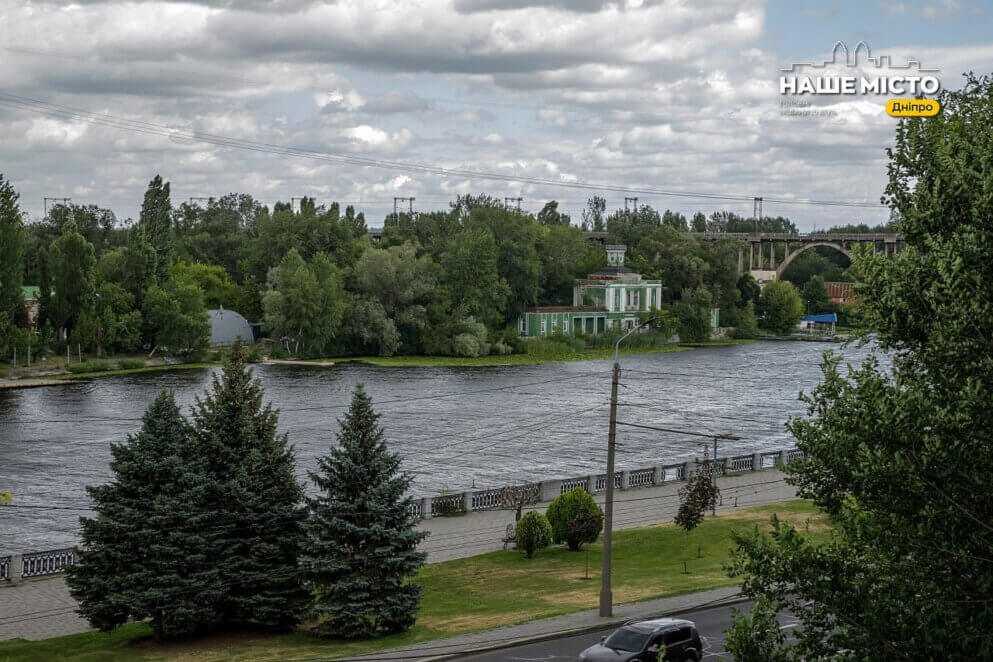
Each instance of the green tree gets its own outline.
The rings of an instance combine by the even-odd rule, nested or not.
[[[92,309],[95,287],[94,273],[95,261],[93,246],[76,229],[72,222],[65,224],[61,235],[48,252],[47,258],[52,278],[52,294],[50,300],[48,313],[54,325],[64,330],[64,337],[68,338],[81,318]]]
[[[549,506],[546,514],[552,529],[552,536],[555,543],[565,542],[570,551],[579,551],[584,543],[593,543],[598,538],[603,526],[603,514],[592,496],[580,486],[555,498]]]
[[[673,310],[679,323],[678,331],[681,342],[704,342],[710,339],[711,331],[711,311],[712,307],[710,292],[703,288],[684,291],[683,299],[673,305]]]
[[[704,454],[705,458],[703,463],[698,464],[695,471],[687,478],[687,482],[678,492],[680,503],[673,521],[688,533],[698,526],[703,521],[706,511],[716,504],[720,496],[720,491],[714,480],[712,463],[707,459],[707,452],[705,448]]]
[[[548,547],[551,543],[552,528],[547,518],[543,513],[535,511],[529,511],[517,522],[515,532],[515,540],[517,548],[523,552],[528,559],[533,558],[535,551]]]
[[[582,230],[589,231],[601,232],[606,230],[605,220],[606,210],[606,200],[600,196],[593,196],[588,201],[586,207],[582,213]]]
[[[389,318],[381,303],[366,297],[355,295],[349,295],[341,334],[351,347],[363,354],[373,354],[381,356],[393,356],[398,350],[401,343],[401,336],[393,320]]]
[[[141,227],[135,227],[129,232],[125,245],[108,251],[101,255],[95,267],[98,281],[115,283],[123,287],[133,296],[136,308],[142,308],[144,295],[149,286],[156,282],[156,250],[146,241]]]
[[[464,315],[472,316],[490,328],[496,328],[502,324],[505,308],[511,293],[507,283],[498,273],[496,243],[490,230],[482,227],[474,227],[463,231],[450,240],[441,261],[444,272],[444,281],[451,295],[454,307]]]
[[[96,516],[81,518],[81,539],[76,563],[66,568],[69,591],[79,603],[79,611],[94,627],[107,632],[131,620],[147,620],[158,638],[174,638],[211,629],[221,620],[214,604],[226,594],[226,587],[218,581],[218,571],[204,554],[203,540],[212,533],[201,528],[208,522],[196,506],[209,496],[199,448],[193,444],[188,422],[182,417],[172,395],[164,390],[145,411],[141,429],[124,443],[111,443],[111,482],[87,488]]]
[[[550,226],[569,226],[572,222],[568,215],[558,211],[558,201],[552,200],[545,204],[539,212],[536,218],[541,225]]]
[[[224,306],[232,308],[238,298],[238,287],[221,265],[214,264],[194,263],[177,260],[170,267],[170,276],[176,279],[196,283],[203,293],[205,305],[209,308],[218,308]]]
[[[739,291],[739,304],[742,305],[749,301],[757,304],[761,293],[761,288],[753,276],[749,273],[745,273],[740,275],[737,281],[737,287]]]
[[[753,301],[748,301],[746,305],[739,311],[737,323],[733,331],[734,338],[741,339],[753,339],[758,337],[759,331],[755,308]]]
[[[702,233],[707,231],[707,217],[701,212],[697,212],[692,216],[691,227],[693,232]]]
[[[426,534],[417,530],[410,515],[411,498],[407,493],[412,478],[401,470],[402,458],[388,449],[370,398],[360,384],[355,390],[349,410],[341,422],[341,428],[328,454],[318,460],[319,471],[309,475],[319,491],[317,497],[307,499],[310,514],[306,526],[306,539],[300,558],[300,566],[304,579],[313,590],[311,614],[317,621],[314,630],[319,636],[357,638],[404,631],[414,623],[421,593],[419,586],[411,581],[426,558],[416,547]]]
[[[544,304],[572,304],[574,279],[584,277],[603,266],[605,257],[602,249],[595,248],[580,230],[572,227],[552,225],[545,230],[537,241],[537,252],[540,263],[539,292],[539,301]]]
[[[163,182],[161,176],[157,175],[149,182],[140,213],[138,227],[140,227],[145,238],[155,251],[156,259],[156,280],[161,283],[168,278],[168,267],[174,253],[174,237],[172,223],[172,207],[170,197],[170,182]]]
[[[757,311],[759,316],[760,326],[778,334],[788,334],[793,330],[804,314],[804,303],[800,294],[792,283],[782,280],[775,280],[765,285],[761,292]]]
[[[0,316],[5,316],[13,324],[22,325],[26,323],[24,305],[22,297],[23,269],[25,238],[22,215],[18,203],[19,196],[8,181],[0,173]]]
[[[418,256],[416,246],[408,241],[402,245],[381,249],[368,249],[357,262],[354,270],[355,292],[378,302],[386,316],[393,322],[394,326],[404,337],[408,348],[416,347],[419,341],[419,335],[427,323],[427,305],[438,284],[440,269],[430,256]]]
[[[294,454],[285,434],[277,435],[278,413],[268,404],[264,404],[261,383],[248,371],[243,345],[235,343],[220,376],[214,374],[211,388],[203,398],[197,398],[193,411],[193,437],[207,467],[209,492],[200,505],[209,521],[203,527],[212,534],[206,542],[205,564],[214,569],[218,583],[226,589],[218,608],[225,623],[285,631],[296,625],[309,597],[300,585],[297,564],[305,518],[302,489],[296,479]]]
[[[317,254],[309,265],[295,249],[291,249],[276,268],[269,272],[269,289],[262,298],[266,326],[276,337],[285,337],[293,341],[295,353],[320,353],[339,332],[346,303],[341,272],[325,254]]]
[[[152,338],[157,348],[164,348],[179,355],[194,354],[207,348],[210,336],[210,328],[201,290],[195,283],[170,279],[160,285],[152,285],[145,294],[144,315],[147,325],[152,331]]]
[[[92,344],[98,356],[102,356],[105,351],[132,351],[140,347],[142,317],[141,312],[135,308],[134,299],[130,293],[118,284],[110,282],[104,282],[99,285],[95,294],[94,306],[84,314],[79,326],[86,329],[84,336],[71,340],[71,342],[79,341],[83,344]]]
[[[855,259],[863,321],[887,359],[884,366],[874,357],[846,374],[839,369],[840,357],[829,356],[823,365],[824,382],[807,395],[809,418],[794,420],[788,425],[805,457],[789,466],[790,482],[831,517],[834,534],[828,543],[816,544],[785,522],[774,521],[771,535],[741,535],[733,568],[750,596],[762,596],[790,610],[801,622],[792,659],[940,660],[993,660],[993,611],[989,608],[993,573],[989,558],[993,493],[988,489],[993,457],[993,345],[982,321],[993,313],[993,200],[987,192],[993,187],[993,78],[968,76],[964,89],[940,93],[941,115],[900,121],[889,159],[886,199],[896,212],[907,247],[891,258],[858,253]]]
[[[803,296],[806,309],[808,313],[814,314],[827,311],[831,302],[830,301],[824,279],[821,275],[814,275],[803,288]]]
[[[761,596],[747,613],[735,608],[731,609],[732,623],[725,633],[724,648],[737,662],[788,662],[793,659],[786,645],[786,636],[776,617],[777,611],[774,604],[767,598]]]

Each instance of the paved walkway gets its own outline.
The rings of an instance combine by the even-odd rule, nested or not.
[[[421,521],[419,528],[431,533],[421,546],[429,555],[428,562],[436,562],[476,555],[500,549],[507,525],[514,522],[514,512],[503,510],[474,512],[465,516],[439,517]],[[672,521],[679,505],[678,492],[685,484],[682,480],[654,487],[636,488],[615,492],[614,530]],[[721,512],[743,507],[782,501],[796,498],[795,488],[783,482],[783,474],[777,470],[772,469],[719,478],[718,482],[723,500],[717,511]],[[595,498],[602,508],[605,495],[599,494]],[[543,503],[534,508],[544,512],[549,504]]]
[[[62,576],[27,580],[14,587],[0,581],[0,640],[14,638],[41,639],[89,630],[87,623],[74,612],[75,602],[69,595]],[[514,521],[513,512],[504,510],[475,512],[463,516],[439,517],[422,521],[418,527],[431,533],[421,546],[428,554],[428,563],[472,556],[502,548],[506,526]],[[624,490],[615,493],[615,530],[671,521],[678,507],[678,490],[685,484],[680,481],[655,487]],[[746,473],[719,479],[722,496],[719,512],[795,498],[795,489],[783,482],[783,474],[775,470]],[[539,504],[536,509],[544,511],[548,504]],[[602,505],[604,495],[597,495],[597,501]]]

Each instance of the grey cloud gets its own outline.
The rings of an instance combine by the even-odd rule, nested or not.
[[[606,0],[552,0],[544,3],[538,0],[455,0],[454,7],[460,13],[466,14],[490,11],[500,11],[529,8],[550,7],[579,13],[596,12],[600,11],[609,4]]]
[[[407,92],[392,92],[386,94],[370,98],[361,109],[366,113],[376,114],[410,113],[430,110],[434,107],[434,103],[413,93]]]

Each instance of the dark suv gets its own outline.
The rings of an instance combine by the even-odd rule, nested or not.
[[[694,623],[687,620],[667,618],[628,622],[598,644],[588,648],[578,655],[581,662],[657,662],[659,650],[665,645],[666,654],[664,659],[673,662],[700,662],[702,655],[702,644]]]

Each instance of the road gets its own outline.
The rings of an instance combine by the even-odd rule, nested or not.
[[[560,660],[577,660],[580,652],[586,648],[600,641],[601,637],[610,633],[615,628],[611,628],[579,635],[571,636],[484,653],[459,659],[474,662],[542,662]],[[724,649],[724,632],[731,622],[731,606],[719,606],[677,614],[672,616],[690,620],[696,623],[704,645],[703,661],[734,660]],[[793,616],[781,615],[780,620],[782,629],[791,629],[797,626]],[[740,609],[747,609],[751,603],[736,605]]]

